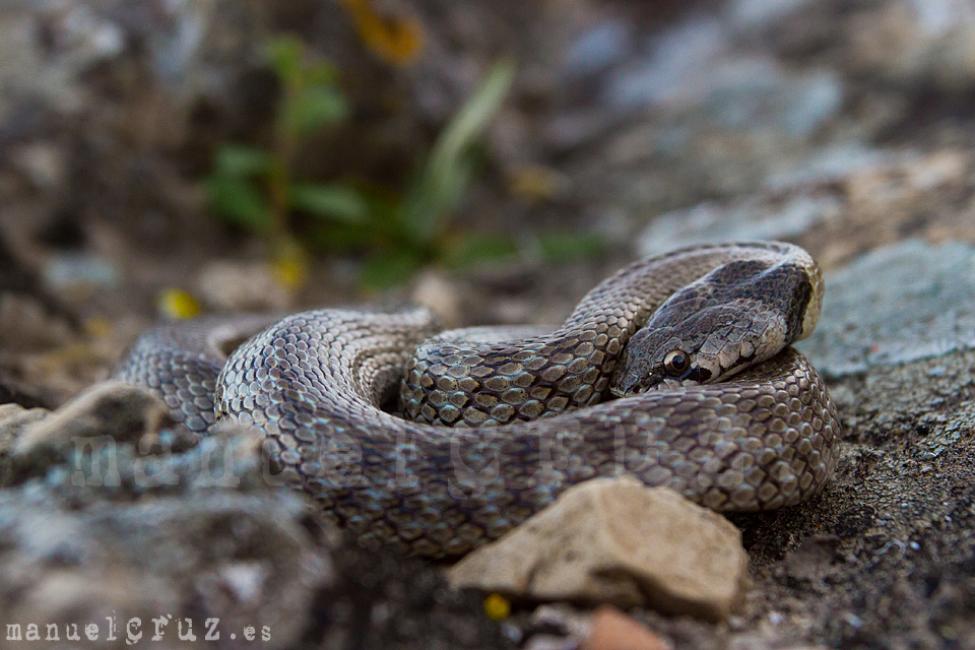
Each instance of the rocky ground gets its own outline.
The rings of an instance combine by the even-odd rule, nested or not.
[[[387,3],[383,9],[423,24],[423,53],[407,67],[392,66],[364,44],[346,15],[327,2],[69,2],[12,2],[0,14],[0,147],[0,482],[0,621],[147,620],[162,613],[223,620],[223,647],[261,647],[244,636],[270,630],[269,648],[610,648],[619,635],[636,647],[804,648],[809,647],[975,648],[975,382],[975,111],[975,11],[952,0],[761,1],[620,3]],[[72,404],[69,399],[106,377],[128,341],[158,317],[156,298],[171,287],[188,290],[210,311],[237,307],[291,309],[312,305],[411,298],[429,303],[451,324],[557,322],[585,290],[629,259],[701,240],[781,238],[805,246],[828,272],[821,326],[801,348],[827,378],[846,430],[834,479],[818,499],[780,512],[731,517],[730,538],[747,556],[747,575],[732,611],[661,607],[661,599],[614,600],[617,610],[564,594],[555,600],[451,590],[441,567],[356,549],[314,518],[298,495],[268,486],[253,434],[232,428],[202,439],[171,428],[157,402],[141,391],[105,384]],[[315,261],[309,282],[297,290],[274,283],[260,243],[208,217],[199,186],[214,145],[259,131],[268,120],[266,75],[255,54],[259,38],[282,29],[297,31],[345,70],[358,115],[343,139],[311,161],[325,169],[346,165],[358,174],[402,175],[495,55],[513,52],[520,68],[511,96],[487,134],[488,164],[468,194],[459,228],[518,230],[525,245],[516,261],[461,270],[433,268],[387,294],[361,294],[356,259],[332,255]],[[585,232],[604,243],[595,255],[550,258],[538,254],[539,236],[552,230]]]

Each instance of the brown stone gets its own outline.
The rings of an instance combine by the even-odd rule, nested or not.
[[[612,606],[602,606],[593,614],[590,634],[582,645],[580,650],[672,650],[672,646],[666,641],[637,621]]]
[[[619,606],[649,605],[663,612],[692,615],[711,620],[724,619],[740,599],[747,572],[747,556],[740,544],[740,532],[722,516],[694,504],[669,488],[648,488],[632,477],[590,480],[568,490],[554,503],[499,540],[470,554],[448,572],[454,587],[470,587],[538,600],[571,600],[615,604]]]

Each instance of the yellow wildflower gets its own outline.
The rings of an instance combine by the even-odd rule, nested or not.
[[[354,21],[359,36],[369,49],[384,60],[395,65],[408,65],[418,57],[423,45],[423,34],[421,25],[415,18],[398,16],[392,17],[381,15],[373,4],[372,0],[340,0],[341,4]]]
[[[484,609],[487,616],[493,620],[498,621],[504,620],[510,616],[511,610],[511,603],[503,596],[496,593],[492,593],[484,599]]]
[[[176,288],[167,288],[160,293],[157,302],[160,312],[167,317],[175,319],[190,319],[199,315],[201,311],[201,306],[198,300],[191,294],[184,290]]]

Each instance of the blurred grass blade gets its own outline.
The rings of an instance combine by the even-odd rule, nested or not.
[[[215,165],[216,173],[220,175],[233,176],[250,176],[265,173],[271,166],[271,157],[262,149],[240,145],[227,144],[221,147],[217,154]]]
[[[369,207],[367,202],[360,193],[353,189],[345,186],[334,184],[299,184],[291,187],[290,202],[293,207],[316,217],[331,219],[348,223],[363,223],[368,217]]]
[[[471,163],[467,158],[471,146],[484,131],[490,120],[499,108],[511,85],[516,70],[512,61],[502,60],[494,65],[472,96],[451,121],[438,139],[418,180],[411,188],[404,202],[403,221],[409,233],[418,241],[429,242],[442,227],[442,221],[447,213],[455,207],[470,177]]]

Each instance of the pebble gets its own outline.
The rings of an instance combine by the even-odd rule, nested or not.
[[[432,271],[426,271],[418,277],[412,292],[412,301],[420,305],[425,306],[435,313],[445,325],[452,327],[457,326],[463,322],[463,312],[461,295],[458,286],[439,273]]]
[[[672,645],[632,618],[611,606],[602,606],[593,614],[590,635],[582,645],[582,650],[672,650]]]
[[[741,597],[747,574],[747,556],[741,545],[740,532],[722,516],[692,503],[668,488],[648,488],[632,477],[590,480],[566,491],[557,501],[496,542],[476,550],[450,569],[448,576],[453,587],[470,587],[517,597],[548,601],[577,601],[614,604],[622,607],[646,605],[667,613],[691,615],[709,620],[726,619]]]
[[[26,429],[48,417],[49,411],[41,408],[27,409],[17,404],[10,403],[8,404],[0,404],[0,460],[7,461],[20,437]],[[0,467],[0,484],[6,484],[10,479],[11,468],[8,462],[4,462]]]
[[[46,418],[50,412],[42,408],[27,409],[15,403],[0,404],[0,441],[14,442],[26,428]]]

